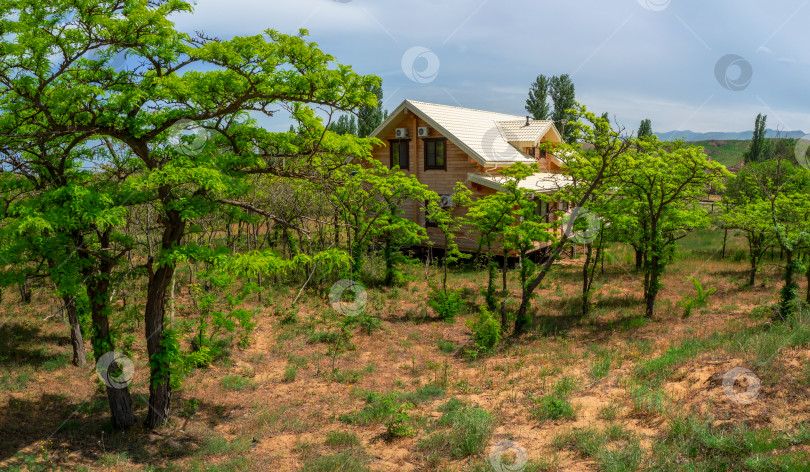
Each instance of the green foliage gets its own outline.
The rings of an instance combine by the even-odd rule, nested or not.
[[[705,289],[697,279],[693,277],[687,277],[688,280],[692,281],[696,293],[693,297],[686,294],[683,295],[683,299],[680,303],[684,309],[683,317],[689,317],[691,314],[693,309],[704,306],[707,302],[708,297],[714,293],[717,289],[716,287]]]
[[[366,465],[369,461],[367,454],[361,449],[349,449],[334,454],[321,456],[306,461],[303,466],[300,472],[369,472],[370,470]]]
[[[758,114],[755,120],[755,125],[752,138],[748,148],[743,156],[745,163],[753,162],[757,162],[765,159],[769,152],[768,148],[770,143],[766,138],[766,127],[767,115]]]
[[[224,389],[234,391],[253,390],[257,387],[256,383],[252,379],[244,377],[245,376],[234,374],[224,376],[221,380],[221,384]]]
[[[413,435],[415,431],[411,423],[409,411],[415,408],[414,403],[403,402],[399,402],[396,395],[390,394],[382,397],[381,401],[383,408],[390,412],[390,416],[383,422],[386,428],[386,433],[390,438],[409,436]]]
[[[638,470],[644,456],[644,452],[639,443],[638,439],[618,425],[609,425],[603,430],[592,428],[583,428],[564,433],[554,438],[554,445],[559,448],[571,448],[576,450],[584,457],[590,458],[597,462],[600,470],[611,472],[630,472]]]
[[[464,303],[460,290],[449,290],[445,291],[436,289],[431,291],[428,301],[428,305],[435,311],[441,320],[450,321],[454,320],[456,316],[460,313]]]
[[[575,419],[576,413],[569,401],[570,394],[576,389],[577,384],[575,380],[569,377],[563,377],[554,385],[551,392],[538,398],[533,399],[533,405],[530,410],[532,417],[539,421],[562,419]]]
[[[477,318],[473,320],[468,320],[468,326],[472,331],[473,340],[477,348],[482,351],[490,351],[501,339],[501,326],[499,321],[485,307],[481,307]]]
[[[485,410],[473,404],[468,404],[454,398],[441,407],[443,413],[434,426],[439,430],[418,443],[417,449],[434,454],[445,454],[456,460],[479,454],[484,451],[491,437],[494,427],[494,417]]]
[[[651,123],[651,119],[643,119],[640,124],[637,133],[637,138],[644,138],[652,136],[653,134]]]

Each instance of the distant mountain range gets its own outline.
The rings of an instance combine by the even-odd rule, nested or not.
[[[688,130],[680,131],[676,130],[663,133],[655,133],[661,140],[670,140],[682,138],[686,141],[692,142],[695,141],[718,140],[747,140],[752,139],[753,131],[731,132],[695,132]],[[803,131],[798,130],[794,131],[784,131],[778,132],[779,136],[785,138],[800,138],[806,135]],[[772,129],[766,129],[766,137],[773,138],[777,136],[777,131]]]

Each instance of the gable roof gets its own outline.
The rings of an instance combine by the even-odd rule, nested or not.
[[[509,142],[536,143],[545,138],[553,142],[560,142],[561,138],[552,121],[544,120],[529,120],[529,126],[526,126],[526,118],[521,116],[408,100],[404,100],[370,136],[377,138],[387,136],[401,120],[402,115],[407,111],[419,117],[483,166],[498,164],[510,164],[518,162],[530,163],[537,161],[515,147]]]

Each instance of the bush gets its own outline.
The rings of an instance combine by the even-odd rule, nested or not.
[[[468,321],[468,325],[473,332],[472,337],[478,349],[483,351],[487,351],[493,348],[501,339],[502,332],[500,322],[485,307],[481,307],[480,312],[477,319]]]
[[[688,295],[684,295],[682,300],[680,303],[684,309],[683,316],[685,318],[690,316],[694,308],[701,307],[705,305],[709,296],[713,294],[718,289],[715,287],[705,289],[697,279],[692,277],[687,277],[688,280],[692,281],[696,294],[694,297]]]
[[[437,313],[440,319],[445,320],[452,320],[460,313],[463,303],[460,290],[450,290],[446,291],[438,290],[433,290],[428,301],[429,306]]]

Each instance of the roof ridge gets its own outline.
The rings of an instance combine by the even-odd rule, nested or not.
[[[520,115],[516,115],[512,114],[493,111],[484,110],[458,106],[436,103],[420,101],[416,100],[407,99],[404,101],[414,104],[422,104],[435,106],[439,106],[449,108],[472,111],[484,113],[496,114],[505,116],[518,117],[521,119],[525,119]]]

